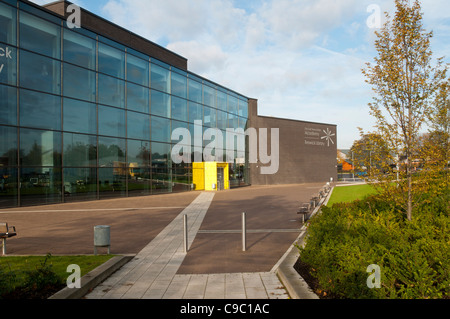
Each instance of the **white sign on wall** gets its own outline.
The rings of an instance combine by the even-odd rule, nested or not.
[[[5,62],[9,61],[8,60],[8,59],[12,59],[12,55],[11,54],[12,52],[10,48],[8,47],[0,47],[0,74],[2,73],[4,68],[5,68]]]
[[[329,128],[325,129],[313,128],[309,127],[305,127],[304,136],[305,145],[328,147],[335,144],[334,139],[335,135]]]

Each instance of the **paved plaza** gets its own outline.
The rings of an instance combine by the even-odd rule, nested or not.
[[[67,204],[0,210],[0,219],[16,226],[18,236],[8,241],[8,252],[12,255],[43,255],[50,252],[54,255],[93,254],[93,226],[98,225],[111,225],[111,253],[116,254],[131,254],[135,257],[84,297],[90,299],[283,299],[290,298],[276,274],[277,263],[291,247],[301,232],[302,224],[296,212],[300,203],[307,200],[325,184],[309,184],[247,187],[220,192],[196,192]],[[246,252],[242,250],[241,218],[242,212],[246,212],[247,236]],[[188,234],[188,253],[184,247],[183,216],[187,216]]]

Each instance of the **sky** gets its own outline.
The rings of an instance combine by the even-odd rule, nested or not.
[[[358,126],[366,131],[373,131],[374,119],[369,113],[368,103],[372,101],[373,93],[360,70],[377,55],[374,46],[377,17],[384,21],[384,11],[394,15],[395,11],[394,0],[167,0],[73,0],[72,2],[188,59],[188,70],[248,97],[258,99],[258,115],[270,116],[337,125],[337,149],[348,149],[359,136]],[[424,30],[435,32],[431,44],[434,59],[444,56],[444,62],[450,63],[450,2],[446,0],[421,0]],[[55,0],[32,0],[41,5]]]

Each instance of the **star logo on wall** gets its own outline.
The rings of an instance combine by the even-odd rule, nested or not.
[[[328,127],[326,131],[324,129],[323,131],[325,134],[325,136],[321,137],[322,140],[326,140],[329,148],[330,144],[330,141],[333,145],[334,143],[334,142],[332,138],[332,137],[336,135],[332,133]]]

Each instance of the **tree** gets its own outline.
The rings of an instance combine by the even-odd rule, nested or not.
[[[413,203],[412,160],[418,146],[418,135],[427,118],[427,114],[433,113],[433,101],[437,91],[445,76],[445,70],[442,66],[442,58],[437,60],[436,65],[432,66],[432,52],[430,48],[430,40],[433,36],[433,32],[425,32],[422,25],[422,15],[420,3],[416,0],[411,6],[408,0],[395,0],[396,12],[393,20],[386,12],[386,22],[379,32],[375,32],[377,37],[375,46],[378,56],[374,58],[375,65],[367,64],[367,68],[362,70],[367,82],[372,86],[375,96],[369,106],[371,115],[375,116],[377,133],[381,136],[393,153],[404,155],[406,159],[404,171],[405,186],[407,194],[405,211],[408,221],[412,218]]]

